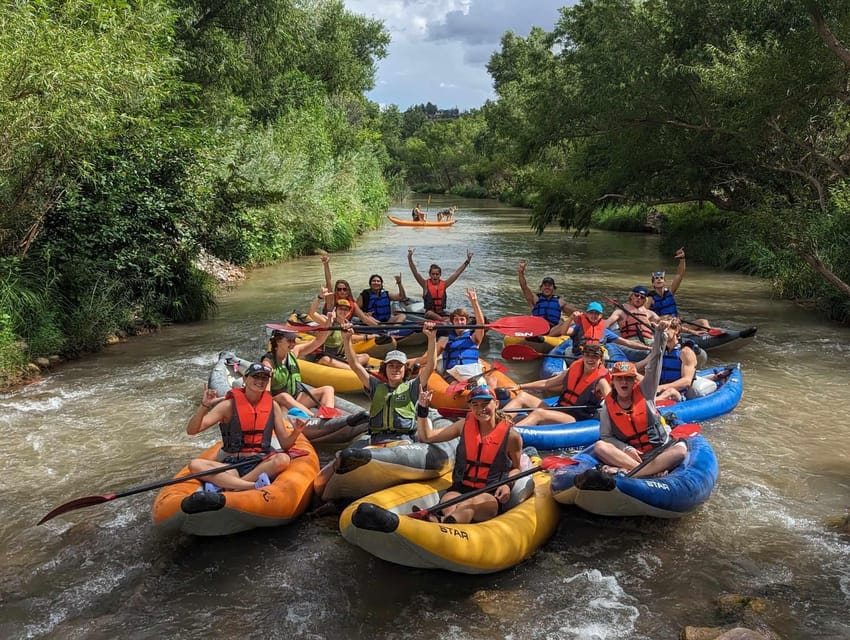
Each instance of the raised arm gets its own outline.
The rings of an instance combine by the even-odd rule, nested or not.
[[[642,363],[644,363],[644,377],[640,384],[640,389],[644,397],[650,401],[656,397],[661,374],[661,370],[662,354],[667,340],[667,336],[666,332],[670,325],[670,320],[660,320],[655,329],[652,347],[648,356]]]
[[[447,288],[458,279],[458,278],[469,265],[470,265],[473,254],[468,248],[467,251],[467,258],[456,270],[452,275],[447,278],[445,285]]]
[[[325,278],[325,286],[328,291],[333,292],[333,285],[331,273],[329,264],[330,260],[330,255],[322,255],[320,258],[323,265],[323,269]]]
[[[428,443],[444,442],[459,437],[462,431],[465,419],[460,419],[448,426],[440,429],[434,429],[431,420],[427,416],[427,410],[425,418],[417,414],[417,438],[419,442]],[[418,402],[419,407],[425,409],[429,408],[432,395],[432,391],[424,389],[420,391]]]
[[[436,367],[437,358],[436,347],[436,331],[434,328],[435,322],[424,322],[423,331],[427,338],[427,346],[423,364],[420,369],[419,376],[420,385],[421,389],[426,389],[431,375],[434,371]]]
[[[322,346],[328,337],[330,333],[329,331],[317,331],[311,334],[312,338],[310,341],[294,345],[291,349],[297,359],[311,353]],[[332,310],[327,316],[322,315],[323,321],[319,322],[320,326],[328,327],[332,324],[335,315]],[[315,301],[317,306],[319,301],[323,300],[324,296],[320,292]],[[326,288],[322,288],[321,292],[327,292]]]
[[[419,285],[425,290],[426,286],[426,280],[417,270],[413,260],[413,257],[415,250],[414,248],[408,248],[408,263],[413,276]]]
[[[329,288],[325,287],[320,290],[320,293],[313,299],[308,310],[308,317],[313,321],[323,325],[327,320],[327,316],[319,312],[319,305],[325,303],[332,294]]]
[[[671,293],[675,294],[681,284],[685,274],[686,269],[686,265],[684,248],[683,247],[678,250],[674,256],[678,261],[677,273],[669,287]]]
[[[404,287],[402,283],[402,274],[400,273],[395,276],[395,280],[398,288],[398,294],[389,294],[391,300],[403,301],[407,300],[407,295],[405,291]]]
[[[522,293],[528,304],[533,308],[536,302],[534,294],[528,286],[525,273],[527,264],[527,260],[520,260],[518,264],[518,279]]]
[[[475,318],[475,324],[481,325],[485,324],[485,317],[479,303],[475,289],[467,289],[466,292],[467,297],[472,307]],[[472,335],[472,339],[476,345],[480,345],[484,338],[485,333],[484,329],[479,328],[474,331]]]
[[[351,323],[345,323],[342,336],[344,349],[346,358],[346,362],[359,379],[363,387],[368,389],[370,385],[370,377],[368,372],[360,362],[354,350],[352,342],[353,329]]]
[[[210,388],[205,384],[202,399],[196,411],[189,420],[186,430],[188,435],[194,435],[220,422],[225,421],[226,415],[229,407],[228,403],[222,403],[225,398],[218,398],[215,390]]]

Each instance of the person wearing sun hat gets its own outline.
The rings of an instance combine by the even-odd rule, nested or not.
[[[460,437],[456,452],[452,479],[453,483],[441,499],[446,501],[513,476],[521,470],[522,438],[512,427],[510,421],[498,411],[498,402],[492,389],[484,383],[471,388],[468,400],[469,408],[467,416],[442,429],[434,429],[427,413],[433,392],[426,390],[419,394],[417,417],[417,433],[420,442],[434,443],[447,441]],[[443,513],[430,516],[433,520],[448,523],[466,523],[487,521],[502,512],[510,497],[511,489],[510,484],[502,484],[491,492],[480,494],[445,509]]]
[[[605,322],[605,327],[610,329],[615,324],[619,326],[620,336],[624,338],[637,340],[646,345],[651,344],[653,333],[651,327],[659,320],[659,316],[651,310],[645,307],[648,290],[644,285],[637,285],[632,288],[627,301],[619,308],[615,309]]]
[[[593,455],[603,463],[602,471],[606,473],[627,473],[642,463],[645,456],[654,450],[665,445],[670,437],[669,432],[658,415],[655,401],[661,375],[661,361],[670,326],[670,319],[661,319],[655,329],[653,346],[648,357],[644,362],[644,376],[640,380],[636,365],[631,362],[617,362],[611,369],[611,392],[605,398],[600,416],[600,438],[593,447]],[[687,447],[682,441],[664,449],[645,466],[636,473],[636,477],[647,477],[662,474],[679,465],[687,455]]]
[[[562,313],[570,314],[578,310],[555,294],[556,287],[554,279],[550,277],[544,277],[539,288],[539,292],[535,295],[528,286],[525,273],[527,265],[527,260],[520,260],[518,268],[519,283],[524,297],[532,310],[532,315],[545,318],[550,325],[550,335],[556,335],[551,332],[561,321]]]
[[[222,398],[218,398],[216,390],[205,387],[203,397],[196,411],[187,423],[187,434],[195,435],[215,425],[220,425],[223,440],[221,461],[197,458],[189,463],[190,473],[204,472],[262,454],[271,454],[264,458],[247,463],[243,466],[213,475],[204,485],[206,491],[231,490],[248,490],[268,485],[277,475],[287,468],[291,457],[286,453],[294,444],[304,427],[303,422],[293,427],[285,423],[280,405],[274,401],[266,389],[273,370],[262,363],[253,363],[244,371],[245,387],[232,389]],[[271,445],[272,434],[276,436],[283,452],[275,453]]]

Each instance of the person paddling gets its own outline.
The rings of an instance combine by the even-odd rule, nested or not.
[[[443,271],[439,265],[431,264],[429,268],[429,277],[427,281],[419,272],[414,263],[413,256],[416,249],[408,247],[408,262],[412,273],[418,284],[422,287],[425,310],[425,318],[440,321],[445,320],[447,313],[447,290],[458,278],[470,264],[473,256],[472,252],[467,249],[467,258],[456,270],[451,276],[444,280],[440,279]]]
[[[434,429],[428,414],[432,393],[426,390],[419,394],[417,413],[417,432],[419,441],[429,443],[445,442],[460,437],[456,452],[452,479],[453,483],[442,497],[444,502],[516,475],[520,472],[522,448],[522,440],[506,416],[498,411],[498,402],[492,390],[486,385],[479,385],[470,390],[468,415],[443,429]],[[429,520],[446,523],[466,523],[486,521],[503,512],[510,498],[511,488],[510,483],[500,485],[491,492],[480,494],[446,508],[440,513],[428,515]]]
[[[518,277],[521,290],[527,302],[532,309],[532,315],[545,318],[551,327],[549,335],[553,335],[552,330],[561,323],[562,313],[571,314],[578,310],[555,294],[556,288],[554,279],[548,276],[543,278],[539,288],[539,292],[535,295],[528,286],[526,276],[527,260],[520,260],[518,264]]]
[[[205,388],[200,405],[187,424],[187,434],[195,435],[218,423],[221,429],[223,445],[220,454],[220,460],[196,458],[189,463],[189,473],[198,473],[235,463],[242,459],[260,454],[271,454],[263,459],[211,476],[212,480],[203,484],[206,491],[216,491],[220,488],[234,490],[248,490],[265,486],[289,466],[290,457],[287,453],[303,430],[304,424],[300,423],[293,427],[284,420],[281,407],[266,390],[272,372],[271,368],[259,363],[252,363],[244,373],[246,383],[244,388],[231,389],[224,398],[218,398],[215,389]],[[271,445],[272,434],[276,436],[283,452],[274,452]]]

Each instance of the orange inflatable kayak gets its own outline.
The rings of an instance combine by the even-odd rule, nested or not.
[[[400,226],[423,227],[448,227],[455,224],[456,220],[440,221],[415,221],[411,219],[409,220],[400,219],[393,216],[388,216],[388,219],[394,224]]]
[[[465,388],[457,388],[454,383],[447,382],[440,374],[435,372],[429,378],[428,387],[433,393],[431,405],[445,415],[443,409],[466,409],[468,392]],[[515,382],[505,373],[494,368],[484,360],[479,360],[490,388],[517,386]]]
[[[157,495],[152,507],[152,516],[155,525],[163,529],[204,536],[228,535],[260,527],[272,527],[290,523],[306,510],[312,498],[314,480],[318,474],[319,464],[318,456],[310,443],[302,434],[297,439],[294,447],[308,454],[292,459],[288,468],[274,479],[271,485],[259,489],[214,493],[199,491],[203,478],[191,480],[166,487]],[[202,458],[215,459],[221,446],[220,442],[201,454]],[[190,474],[187,464],[175,477]]]

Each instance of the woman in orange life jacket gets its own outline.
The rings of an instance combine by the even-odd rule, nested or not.
[[[548,321],[550,325],[549,335],[554,335],[553,330],[560,325],[562,312],[569,314],[578,310],[555,294],[556,287],[554,279],[550,277],[543,278],[537,294],[535,295],[528,286],[525,273],[527,265],[527,260],[520,260],[518,266],[518,279],[524,297],[532,310],[532,315],[542,317]]]
[[[645,376],[638,382],[638,372],[633,362],[616,362],[611,372],[612,380],[612,392],[605,398],[600,416],[600,440],[594,445],[593,455],[603,463],[602,471],[609,473],[628,472],[643,462],[643,457],[650,452],[666,444],[670,436],[657,413],[655,399],[661,373],[661,361],[670,321],[665,319],[659,321],[654,334],[654,343],[646,363]],[[636,477],[647,477],[661,475],[679,465],[684,459],[687,453],[686,445],[681,441],[664,450],[637,472]]]
[[[619,325],[620,337],[637,340],[645,344],[651,344],[652,336],[651,328],[659,319],[658,315],[645,307],[648,290],[642,285],[636,285],[631,291],[627,302],[622,305],[623,309],[617,307],[605,322],[605,327],[610,328],[615,324]]]
[[[197,458],[189,463],[190,474],[211,470],[259,454],[272,454],[262,460],[210,476],[205,486],[214,491],[217,487],[233,490],[248,490],[268,485],[276,476],[288,467],[290,458],[286,451],[291,448],[304,428],[304,423],[298,423],[294,428],[284,421],[281,408],[266,390],[272,372],[270,368],[258,363],[252,363],[245,371],[245,388],[232,389],[224,398],[218,398],[215,390],[206,387],[200,405],[187,424],[187,434],[195,435],[218,423],[221,428],[223,443],[219,461]],[[278,438],[282,452],[274,452],[271,446],[272,433]]]
[[[447,299],[446,294],[448,287],[456,281],[470,263],[473,256],[472,252],[467,249],[467,259],[456,269],[454,273],[445,280],[441,280],[442,268],[435,264],[431,264],[429,268],[429,277],[427,281],[417,270],[413,260],[415,248],[408,248],[408,261],[412,274],[422,288],[425,308],[425,318],[438,321],[446,320],[447,312]]]
[[[518,409],[525,408],[534,409],[525,417],[516,423],[516,426],[571,423],[580,420],[597,418],[602,399],[610,393],[609,372],[604,363],[604,348],[598,344],[589,343],[583,346],[582,356],[562,372],[550,378],[520,384],[514,387],[508,387],[507,391],[515,391],[519,394],[505,405],[504,409]],[[557,411],[549,409],[549,405],[534,393],[544,395],[555,393],[560,395],[556,406],[569,406],[580,405],[584,407],[565,411]]]
[[[586,312],[575,311],[567,321],[552,329],[549,335],[566,335],[572,338],[572,351],[574,355],[580,355],[582,346],[588,343],[607,344],[612,343],[638,350],[649,350],[649,346],[636,340],[623,337],[607,328],[602,320],[604,310],[600,302],[593,301],[588,304]]]
[[[443,442],[460,437],[456,453],[452,485],[442,497],[443,502],[515,475],[520,471],[520,459],[522,447],[522,439],[505,416],[498,412],[498,403],[492,390],[486,384],[471,389],[469,400],[469,411],[466,417],[445,428],[435,430],[427,416],[432,393],[426,390],[420,393],[417,411],[417,432],[419,441],[428,443]],[[486,521],[498,515],[509,500],[511,489],[510,484],[502,484],[491,492],[480,494],[447,508],[440,514],[432,514],[429,519],[447,523],[465,523]]]

